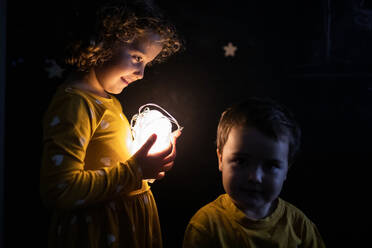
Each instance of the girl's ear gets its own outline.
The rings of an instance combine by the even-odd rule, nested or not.
[[[218,159],[219,169],[219,171],[222,171],[222,155],[218,148],[217,147],[216,151]]]

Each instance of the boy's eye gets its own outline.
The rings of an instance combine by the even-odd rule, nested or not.
[[[265,166],[266,168],[271,170],[275,169],[280,168],[280,165],[276,163],[269,163],[265,164]]]
[[[245,163],[246,160],[243,158],[237,157],[239,158],[234,158],[233,157],[232,162],[237,164],[241,164]]]

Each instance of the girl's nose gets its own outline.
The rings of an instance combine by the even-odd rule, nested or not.
[[[138,68],[139,69],[134,72],[134,73],[136,76],[137,80],[138,80],[142,79],[144,75],[144,71],[145,67],[143,66],[142,66]]]

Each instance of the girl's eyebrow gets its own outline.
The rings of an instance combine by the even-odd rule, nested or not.
[[[138,52],[142,54],[146,54],[145,53],[142,49],[141,51],[140,45],[139,47],[137,43],[133,43],[129,48],[130,48],[130,50]]]
[[[132,46],[129,50],[132,52],[141,53],[143,56],[144,54],[144,52],[137,48],[133,47]]]
[[[129,49],[131,50],[130,51],[135,53],[139,53],[142,57],[147,58],[146,54],[142,51],[141,50],[134,47],[133,47]]]

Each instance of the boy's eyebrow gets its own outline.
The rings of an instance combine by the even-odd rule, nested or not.
[[[248,153],[244,152],[236,152],[231,154],[234,156],[239,156],[252,157],[252,155]],[[271,162],[279,163],[283,163],[283,161],[279,159],[272,158],[270,159],[266,159],[266,161]]]
[[[244,152],[234,152],[236,153],[232,153],[232,155],[237,156],[246,156],[250,157],[252,156],[248,153]]]
[[[283,161],[278,159],[269,159],[266,161],[270,162],[279,163],[283,163]]]

